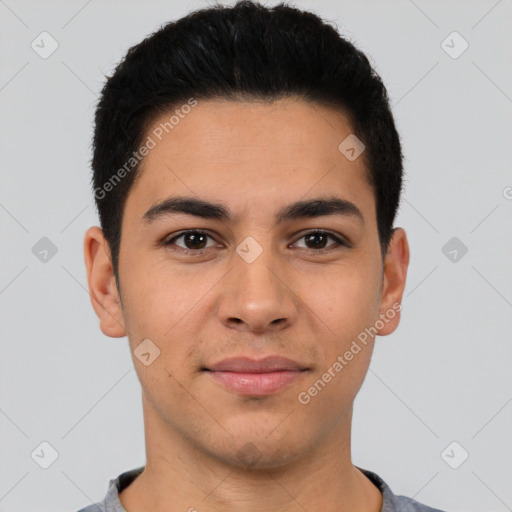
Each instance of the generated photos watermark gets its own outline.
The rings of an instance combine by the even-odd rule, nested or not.
[[[178,109],[175,109],[173,115],[171,115],[167,121],[162,122],[152,130],[150,135],[148,135],[145,141],[127,160],[102,186],[94,189],[94,195],[96,199],[101,200],[119,184],[123,178],[135,168],[151,150],[155,148],[165,135],[170,133],[180,122],[180,120],[185,118],[198,103],[197,99],[191,98]]]
[[[373,326],[366,328],[357,335],[357,340],[353,340],[349,349],[345,351],[343,355],[339,355],[336,360],[308,390],[300,392],[297,397],[300,404],[305,405],[309,404],[311,400],[321,392],[332,379],[336,377],[363,348],[367,345],[369,338],[373,337],[378,334],[378,330],[380,330],[402,310],[402,304],[396,302],[383,314],[381,314],[379,320],[376,321]]]

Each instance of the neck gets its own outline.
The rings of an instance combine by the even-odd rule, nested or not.
[[[283,512],[302,512],[306,510],[322,510],[326,512],[380,512],[382,505],[382,495],[372,482],[352,464],[350,450],[351,408],[337,426],[321,444],[285,463],[268,464],[264,467],[239,467],[206,452],[161,420],[153,409],[144,404],[144,414],[147,462],[141,475],[119,495],[121,503],[128,512],[183,510],[191,512],[262,512],[270,510],[279,510]]]

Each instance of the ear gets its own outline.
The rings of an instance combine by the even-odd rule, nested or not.
[[[410,255],[406,233],[404,229],[400,228],[395,228],[390,242],[384,265],[384,269],[383,282],[381,294],[380,317],[384,326],[378,330],[378,334],[382,336],[390,334],[395,331],[399,324],[402,298],[406,282],[406,278]]]
[[[84,239],[84,254],[89,292],[92,305],[100,321],[100,329],[107,336],[116,338],[125,336],[127,334],[124,322],[123,312],[112,266],[110,249],[101,228],[96,225],[87,229]]]

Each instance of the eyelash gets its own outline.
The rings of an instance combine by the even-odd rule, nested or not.
[[[338,248],[350,248],[350,244],[339,237],[328,231],[316,229],[303,234],[297,240],[297,241],[311,235],[325,235],[335,241],[334,247],[330,246],[326,248],[316,250],[305,248],[305,249],[317,254],[324,254]],[[211,235],[204,231],[196,230],[188,230],[180,233],[172,237],[173,238],[163,240],[162,244],[165,248],[173,245],[175,241],[188,234],[194,233],[195,234],[202,234],[213,239]],[[212,247],[201,249],[188,249],[178,246],[178,249],[187,255],[191,253],[195,256],[201,255],[205,252],[212,248]],[[336,244],[340,246],[342,247],[336,247]]]

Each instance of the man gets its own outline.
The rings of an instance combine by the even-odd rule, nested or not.
[[[393,226],[402,188],[402,154],[386,91],[365,56],[317,16],[282,4],[271,9],[253,2],[240,2],[233,7],[210,7],[163,27],[129,51],[103,89],[95,120],[93,183],[101,224],[86,231],[84,247],[90,297],[105,336],[127,337],[142,390],[147,463],[112,480],[104,501],[83,509],[133,512],[216,511],[308,511],[349,512],[434,511],[408,498],[396,496],[378,475],[352,464],[350,440],[353,403],[368,370],[376,335],[388,335],[397,328],[410,255],[405,230]]]

